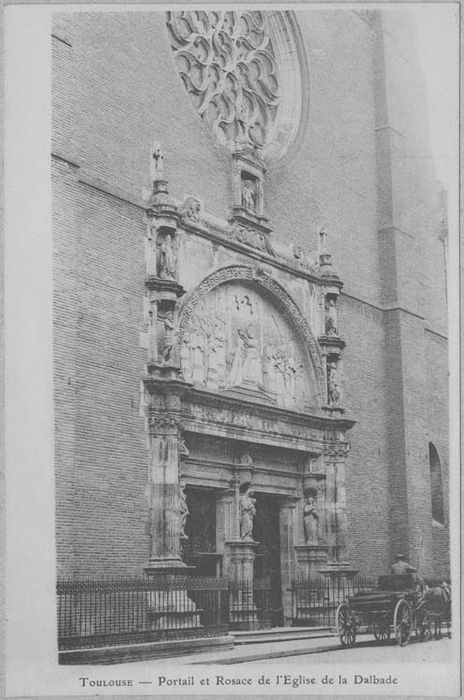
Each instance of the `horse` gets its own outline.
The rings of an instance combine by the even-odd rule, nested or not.
[[[423,596],[424,604],[426,610],[431,620],[435,626],[435,639],[441,638],[441,626],[443,621],[447,622],[448,637],[451,637],[451,586],[447,581],[443,581],[441,584],[431,587],[426,586]]]

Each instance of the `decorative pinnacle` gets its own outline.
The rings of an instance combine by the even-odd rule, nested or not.
[[[155,190],[155,182],[166,179],[164,177],[164,163],[165,157],[160,145],[158,142],[154,142],[151,149],[150,162],[150,175],[153,188]]]

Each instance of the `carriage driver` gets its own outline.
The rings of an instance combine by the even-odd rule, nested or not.
[[[415,574],[417,570],[408,563],[404,554],[398,554],[393,565],[391,567],[391,575]]]

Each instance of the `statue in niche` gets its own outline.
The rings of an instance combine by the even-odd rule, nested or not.
[[[154,142],[151,151],[150,172],[150,176],[153,183],[158,180],[162,180],[164,177],[164,161],[165,157],[160,145],[156,142]]]
[[[333,299],[330,299],[326,307],[325,332],[327,336],[335,336],[338,334],[337,329],[337,312],[335,302]]]
[[[241,202],[243,207],[248,211],[252,213],[256,213],[256,197],[255,186],[253,181],[249,179],[242,179],[242,183]]]
[[[340,397],[340,393],[338,379],[338,371],[336,362],[328,362],[328,401],[329,405],[337,405]]]
[[[245,491],[241,495],[239,500],[240,522],[240,539],[244,541],[253,541],[252,530],[253,532],[253,521],[256,514],[256,507],[255,509],[256,500],[253,496],[253,491],[250,485],[245,487]]]
[[[186,497],[185,490],[186,484],[181,480],[179,483],[178,500],[179,533],[180,539],[183,540],[188,540],[188,537],[185,532],[186,523],[189,512]]]
[[[177,261],[172,234],[166,234],[159,244],[159,276],[163,279],[175,279],[176,267]]]
[[[318,544],[319,540],[319,513],[316,507],[315,498],[311,496],[307,496],[303,511],[304,530],[305,536],[306,544]]]
[[[174,316],[174,312],[171,310],[167,312],[167,313],[164,319],[164,329],[165,331],[164,336],[163,359],[165,363],[169,362],[172,358],[172,356],[176,343],[176,336]]]

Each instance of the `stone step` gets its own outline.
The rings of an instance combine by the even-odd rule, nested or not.
[[[235,645],[268,642],[279,642],[292,640],[307,639],[332,636],[334,632],[329,626],[313,626],[311,627],[278,627],[265,630],[235,631],[232,633],[235,638]]]

